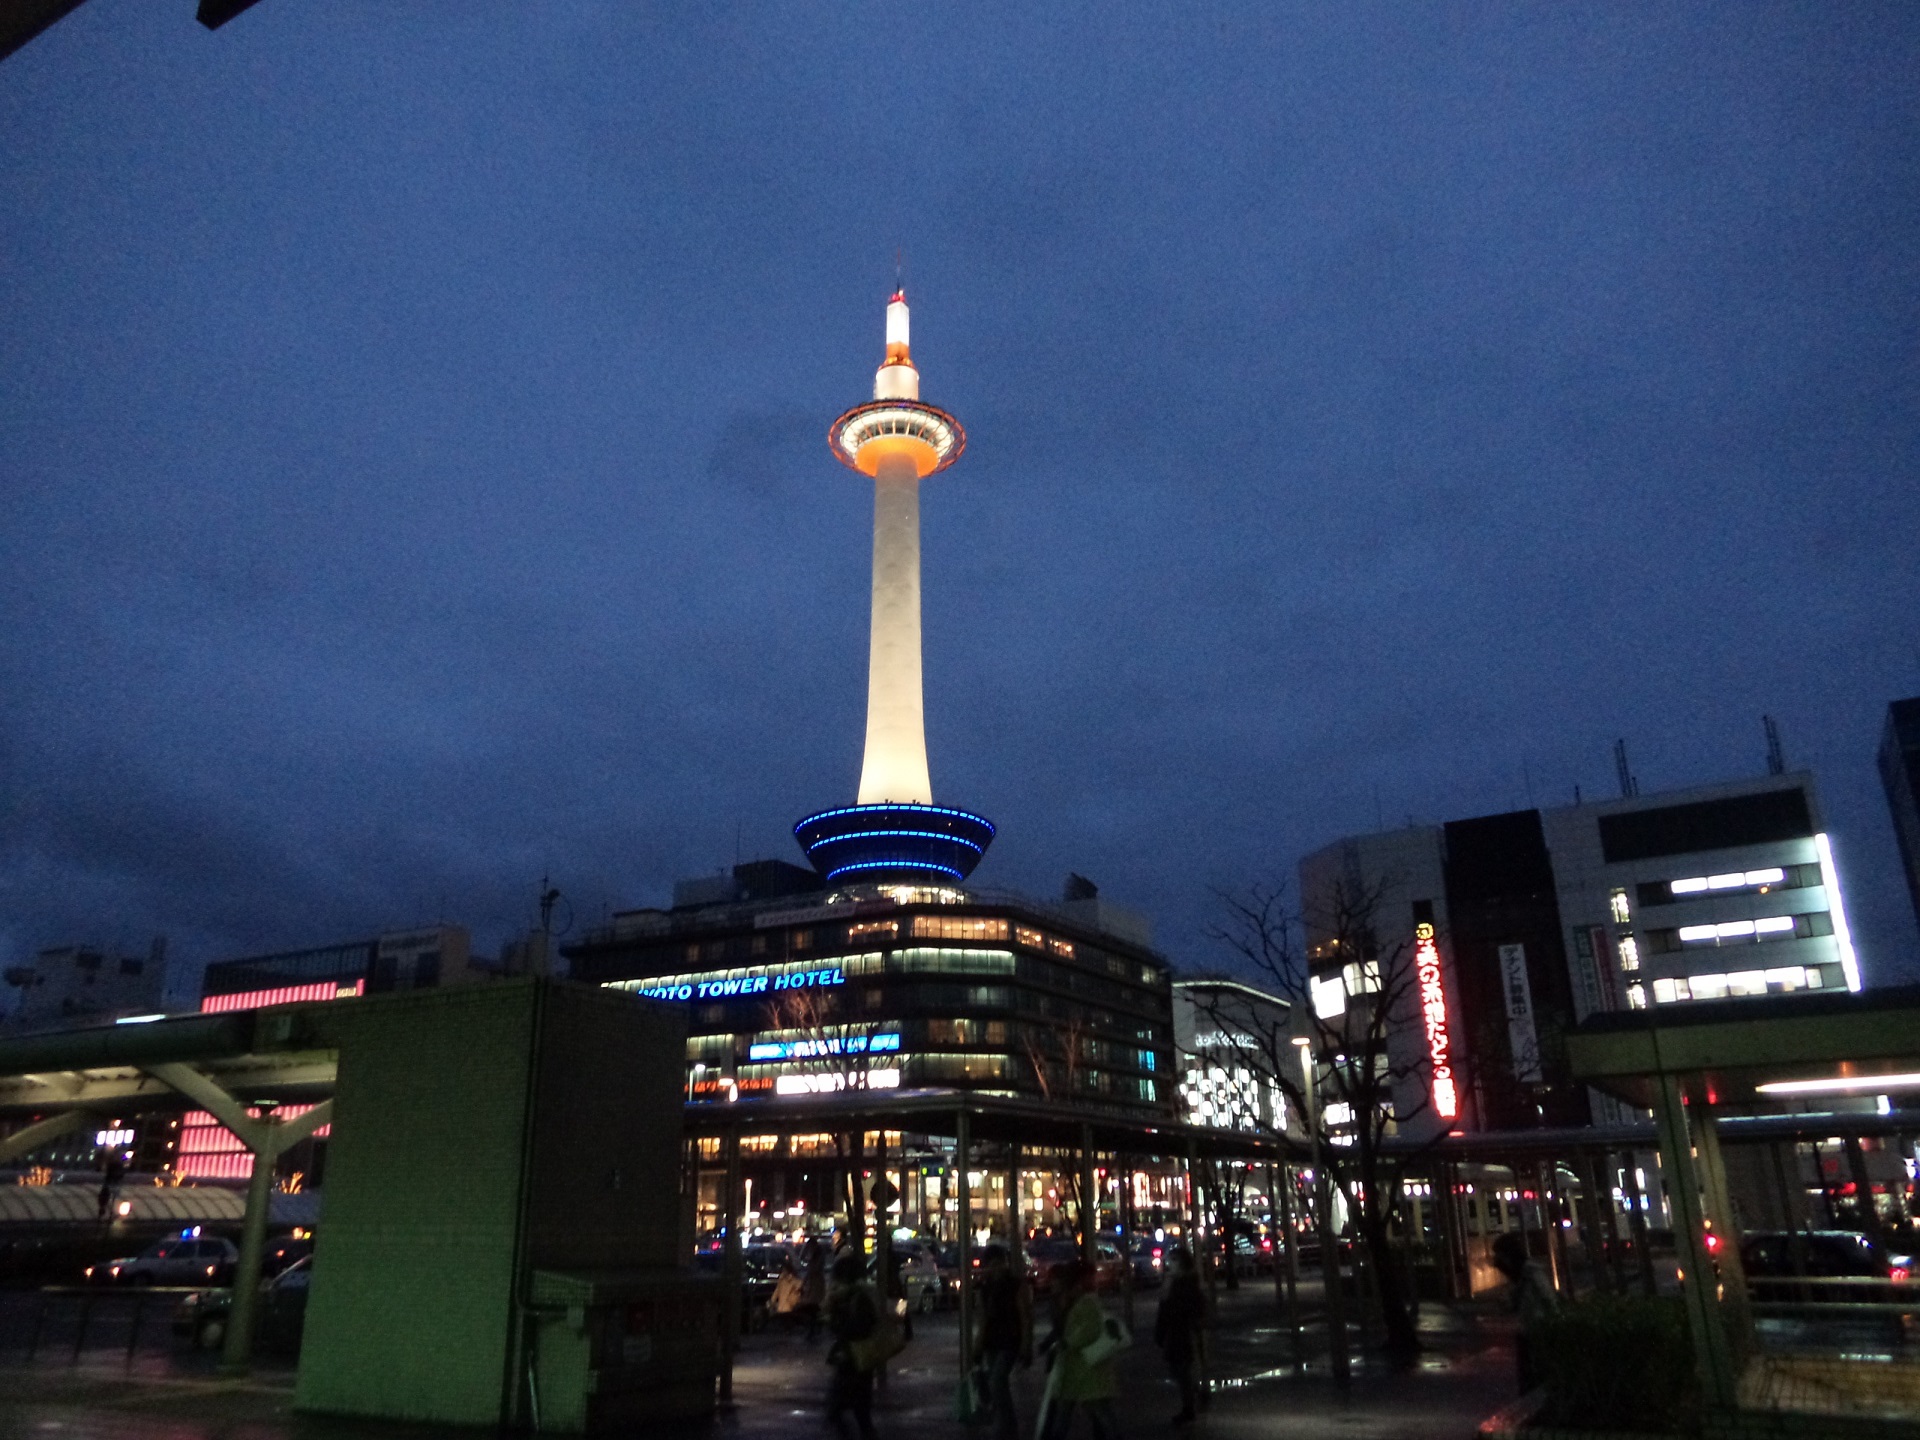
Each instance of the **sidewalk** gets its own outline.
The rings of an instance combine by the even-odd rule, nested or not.
[[[1272,1290],[1252,1285],[1237,1293],[1222,1292],[1214,1350],[1216,1390],[1211,1407],[1187,1434],[1202,1440],[1339,1436],[1365,1440],[1470,1440],[1479,1421],[1512,1398],[1511,1357],[1498,1326],[1472,1314],[1427,1306],[1421,1320],[1427,1351],[1411,1372],[1392,1374],[1372,1356],[1358,1356],[1348,1394],[1340,1396],[1321,1363],[1296,1376]],[[13,1346],[0,1351],[0,1440],[347,1440],[435,1440],[474,1432],[295,1415],[291,1407],[293,1369],[269,1362],[244,1381],[223,1379],[207,1358],[156,1344],[142,1349],[129,1368],[118,1348],[91,1349],[77,1366],[57,1351],[26,1367]],[[747,1337],[736,1370],[734,1404],[715,1420],[714,1440],[809,1440],[828,1433],[819,1410],[825,1387],[824,1344],[810,1346],[798,1336],[770,1333]],[[882,1440],[984,1440],[987,1431],[962,1428],[950,1415],[958,1375],[956,1317],[949,1313],[919,1319],[916,1338],[893,1365],[875,1405]],[[1154,1301],[1142,1295],[1135,1314],[1140,1343],[1121,1358],[1119,1414],[1127,1437],[1171,1436],[1176,1399],[1150,1340]],[[1015,1377],[1025,1433],[1031,1425],[1042,1377],[1037,1369]]]

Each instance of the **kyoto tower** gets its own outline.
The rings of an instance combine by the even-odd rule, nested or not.
[[[925,741],[923,705],[919,525],[919,481],[952,465],[965,450],[965,433],[956,417],[919,399],[919,374],[910,357],[908,305],[898,289],[887,306],[885,357],[875,376],[873,399],[842,414],[829,429],[829,445],[836,459],[875,482],[875,508],[867,723],[863,764],[856,805],[811,814],[795,826],[796,837],[819,873],[830,882],[962,881],[981,859],[996,830],[989,821],[971,812],[933,805]]]

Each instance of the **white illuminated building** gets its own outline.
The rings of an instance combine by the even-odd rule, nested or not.
[[[1224,979],[1184,979],[1173,982],[1174,1035],[1180,1063],[1180,1097],[1187,1121],[1200,1126],[1271,1134],[1286,1130],[1289,1119],[1284,1093],[1271,1074],[1274,1055],[1283,1051],[1291,1028],[1291,1008],[1286,1000],[1241,982]]]
[[[1396,1067],[1412,1074],[1395,1099],[1404,1114],[1423,1109],[1412,1134],[1461,1125],[1482,1129],[1624,1120],[1618,1105],[1571,1082],[1552,1038],[1597,1012],[1786,994],[1858,991],[1862,982],[1833,848],[1811,775],[1800,771],[1656,794],[1500,814],[1348,837],[1305,857],[1299,866],[1317,1011],[1324,1020],[1340,1014],[1383,982],[1368,966],[1415,967],[1394,987],[1410,997],[1389,1038]],[[1373,960],[1341,952],[1314,922],[1334,909],[1330,896],[1369,888],[1379,899],[1368,927]]]
[[[1860,990],[1862,982],[1839,877],[1811,774],[1801,773],[1543,812],[1563,913],[1569,918],[1576,973],[1590,965],[1596,980],[1579,987],[1591,1008],[1631,1008],[1809,990]]]

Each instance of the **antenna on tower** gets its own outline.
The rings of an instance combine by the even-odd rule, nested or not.
[[[1767,770],[1769,775],[1779,776],[1785,773],[1786,767],[1778,724],[1771,715],[1763,715],[1762,719],[1767,741]]]
[[[1629,765],[1625,739],[1621,738],[1615,741],[1614,754],[1621,798],[1632,798],[1638,795],[1637,779],[1633,775]]]
[[[896,293],[900,293],[903,289],[903,249],[897,246],[896,251]]]

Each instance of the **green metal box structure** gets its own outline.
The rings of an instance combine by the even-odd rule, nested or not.
[[[536,1430],[578,1432],[634,1431],[651,1425],[704,1418],[713,1412],[724,1289],[715,1280],[682,1272],[592,1271],[536,1271],[530,1289],[534,1321],[529,1394]]]
[[[677,1245],[684,1023],[671,1009],[592,987],[533,979],[358,1000],[340,1048],[326,1194],[296,1396],[299,1410],[478,1426],[529,1424],[535,1391],[535,1271],[652,1274],[673,1294],[683,1258]],[[545,1400],[544,1428],[566,1414],[588,1419],[585,1402],[567,1397],[557,1372]]]

